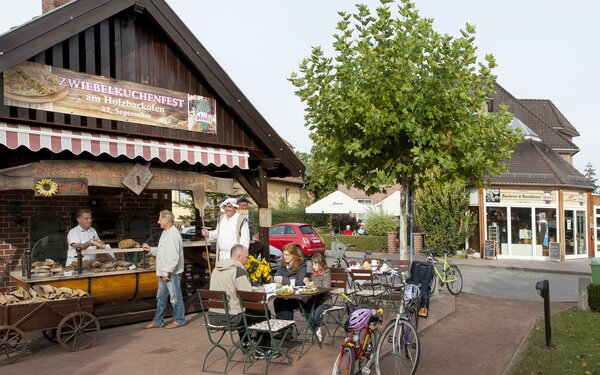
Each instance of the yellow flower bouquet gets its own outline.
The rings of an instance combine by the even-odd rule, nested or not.
[[[264,258],[260,261],[253,256],[249,256],[247,261],[245,264],[246,271],[249,278],[253,283],[264,283],[269,281],[271,277],[271,270],[269,262]]]

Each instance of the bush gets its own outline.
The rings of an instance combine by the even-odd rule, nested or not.
[[[588,302],[590,309],[596,311],[600,312],[600,284],[589,284],[587,289],[588,295]]]
[[[367,211],[366,229],[368,234],[375,236],[387,236],[387,232],[394,232],[397,230],[399,223],[395,216],[390,215],[385,212],[379,210],[371,209]]]
[[[372,235],[364,236],[350,236],[338,235],[337,238],[341,243],[354,245],[356,246],[348,251],[365,252],[363,251],[370,250],[376,252],[387,252],[387,236],[370,236]],[[320,234],[324,241],[326,249],[331,249],[331,242],[332,236],[329,234]]]

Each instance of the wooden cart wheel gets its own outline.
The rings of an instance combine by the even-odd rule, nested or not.
[[[43,336],[49,341],[53,343],[58,343],[57,338],[57,330],[55,329],[48,329],[42,331]]]
[[[26,345],[23,332],[19,329],[13,326],[9,326],[0,326],[0,365],[5,365],[14,362],[25,351]]]
[[[59,344],[64,348],[71,351],[76,351],[85,349],[94,343],[100,331],[100,327],[98,319],[93,315],[87,312],[75,312],[66,316],[59,324],[57,328],[57,339]]]

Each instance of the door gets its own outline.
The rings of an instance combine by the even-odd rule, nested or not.
[[[585,210],[577,210],[565,209],[564,225],[565,233],[565,256],[567,259],[571,258],[587,258],[586,231]]]
[[[595,257],[600,257],[600,238],[599,240],[600,234],[600,206],[594,206],[595,217],[594,226],[594,239]]]

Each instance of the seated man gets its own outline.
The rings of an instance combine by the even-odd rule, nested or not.
[[[248,249],[244,246],[240,244],[236,244],[231,249],[229,259],[224,259],[218,263],[212,273],[210,280],[210,290],[221,291],[225,291],[228,297],[229,311],[229,321],[232,327],[237,327],[240,339],[243,347],[247,347],[249,339],[246,335],[243,322],[243,310],[237,294],[237,290],[244,291],[253,291],[251,284],[246,272],[244,265],[248,258]],[[210,308],[208,314],[208,318],[211,323],[215,325],[222,325],[226,322],[228,317],[223,309],[218,309]],[[249,324],[260,322],[266,319],[263,311],[256,311],[251,314],[258,317],[250,319]],[[257,290],[264,292],[264,286]]]

